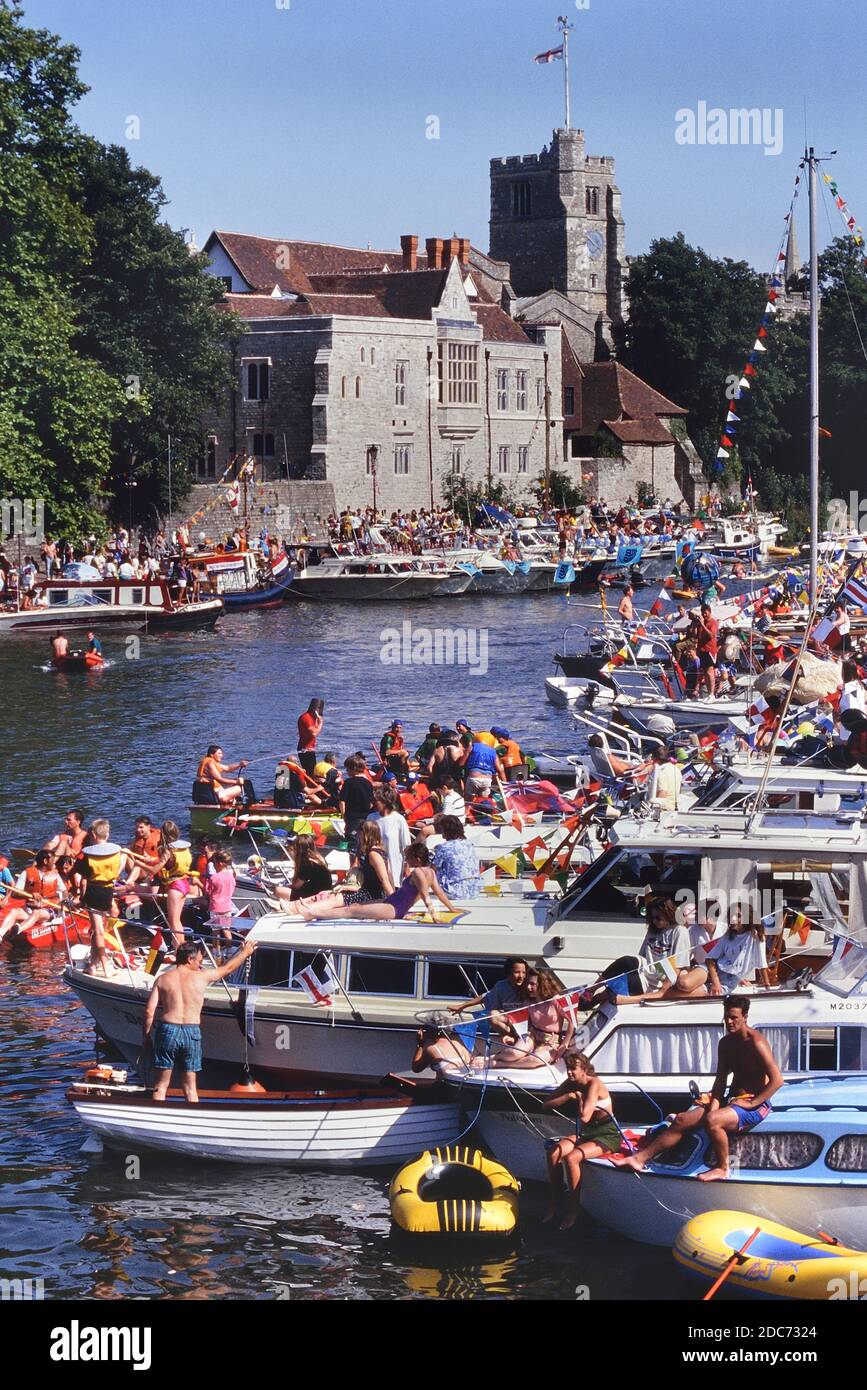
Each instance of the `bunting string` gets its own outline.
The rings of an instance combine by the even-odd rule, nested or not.
[[[721,471],[737,441],[737,433],[741,420],[734,407],[734,403],[740,401],[744,392],[751,389],[752,379],[756,377],[761,357],[767,350],[765,342],[777,312],[777,300],[781,291],[785,292],[785,268],[792,230],[795,207],[800,188],[803,165],[802,160],[796,178],[788,212],[784,219],[784,226],[769,282],[766,304],[753,346],[747,358],[733,396],[728,403],[724,426],[716,455],[717,471]]]
[[[857,247],[864,248],[864,234],[863,229],[857,222],[846,201],[839,192],[837,183],[827,172],[823,172],[822,177],[824,182],[828,187],[846,229],[847,234]],[[861,248],[860,255],[865,268],[867,270],[867,253]]]

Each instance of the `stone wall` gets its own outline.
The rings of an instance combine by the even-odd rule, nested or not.
[[[314,539],[325,539],[327,534],[319,519],[323,520],[337,508],[333,487],[327,482],[281,481],[255,482],[248,487],[249,532],[252,539],[264,526],[271,535],[294,542],[299,541],[305,527]],[[184,504],[183,518],[179,512],[174,517],[175,525],[202,508],[207,508],[205,516],[191,528],[191,539],[195,544],[203,534],[207,540],[219,540],[242,521],[242,511],[232,509],[225,500],[225,488],[206,484],[196,484]]]

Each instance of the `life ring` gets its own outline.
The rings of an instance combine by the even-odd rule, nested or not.
[[[743,1247],[757,1226],[761,1232],[749,1245],[727,1279],[727,1285],[757,1296],[798,1299],[830,1299],[837,1280],[841,1290],[848,1289],[851,1281],[858,1287],[863,1276],[867,1275],[867,1254],[805,1235],[775,1222],[740,1211],[714,1210],[695,1216],[681,1228],[672,1251],[676,1262],[688,1272],[710,1283],[721,1274],[731,1257]]]
[[[399,1230],[414,1235],[507,1236],[513,1232],[517,1222],[520,1188],[519,1181],[498,1162],[467,1146],[450,1145],[424,1153],[398,1170],[390,1184],[389,1197],[392,1221]]]

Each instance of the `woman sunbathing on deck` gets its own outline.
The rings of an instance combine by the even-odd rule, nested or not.
[[[404,917],[410,912],[420,897],[433,920],[437,912],[431,895],[436,896],[448,911],[455,911],[454,905],[441,889],[434,871],[429,865],[429,854],[426,846],[413,844],[406,849],[404,859],[406,875],[398,889],[380,902],[358,903],[348,907],[336,904],[329,894],[329,900],[321,902],[299,900],[295,905],[300,914],[310,920],[325,918],[344,917],[386,921]]]

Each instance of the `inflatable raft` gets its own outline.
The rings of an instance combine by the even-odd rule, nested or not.
[[[392,1221],[399,1230],[413,1235],[506,1236],[513,1232],[517,1223],[520,1183],[498,1162],[467,1146],[450,1145],[423,1152],[420,1157],[403,1166],[394,1176],[389,1191]]]
[[[859,1288],[867,1273],[867,1254],[821,1239],[826,1233],[812,1237],[761,1217],[752,1217],[736,1211],[715,1210],[695,1216],[682,1227],[673,1248],[674,1259],[689,1273],[700,1277],[708,1285],[722,1273],[731,1257],[746,1244],[757,1226],[760,1232],[737,1261],[725,1285],[758,1297],[806,1300],[832,1300],[852,1297],[851,1287]]]

